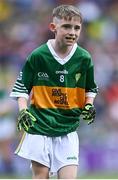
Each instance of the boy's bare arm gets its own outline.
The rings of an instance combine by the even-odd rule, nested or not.
[[[19,97],[21,98],[18,98],[18,103],[19,111],[21,111],[23,109],[27,109],[27,99],[23,97]]]
[[[85,104],[93,104],[94,103],[94,99],[96,98],[92,97],[86,97],[85,100]]]

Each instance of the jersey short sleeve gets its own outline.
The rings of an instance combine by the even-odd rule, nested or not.
[[[20,72],[18,77],[14,85],[11,94],[10,92],[10,97],[14,98],[23,97],[27,99],[29,98],[29,95],[31,91],[33,83],[33,75],[34,71],[33,64],[34,60],[32,59],[34,59],[32,55],[30,55],[27,59],[26,63],[25,64]]]
[[[86,92],[86,96],[93,97],[95,97],[98,92],[98,86],[97,88],[96,83],[94,77],[94,65],[91,57],[90,57],[88,65],[88,67],[86,75],[86,87],[85,88]]]

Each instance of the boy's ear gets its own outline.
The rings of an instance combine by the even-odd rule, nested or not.
[[[56,32],[56,25],[54,23],[50,23],[49,25],[49,29],[53,32]]]

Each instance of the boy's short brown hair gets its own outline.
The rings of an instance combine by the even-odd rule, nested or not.
[[[52,13],[53,19],[55,17],[61,19],[67,19],[71,20],[73,18],[71,17],[78,16],[80,20],[80,23],[82,23],[82,16],[78,8],[74,6],[70,5],[59,5],[61,6],[56,6],[58,7],[54,8]]]

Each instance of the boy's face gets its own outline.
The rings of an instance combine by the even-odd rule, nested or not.
[[[53,24],[52,22],[50,25],[51,32],[52,30],[55,34],[55,37],[56,41],[60,43],[65,46],[71,46],[78,41],[80,34],[81,29],[81,25],[79,17],[74,17],[70,20],[71,19],[64,20],[66,19],[60,19],[54,18]]]

